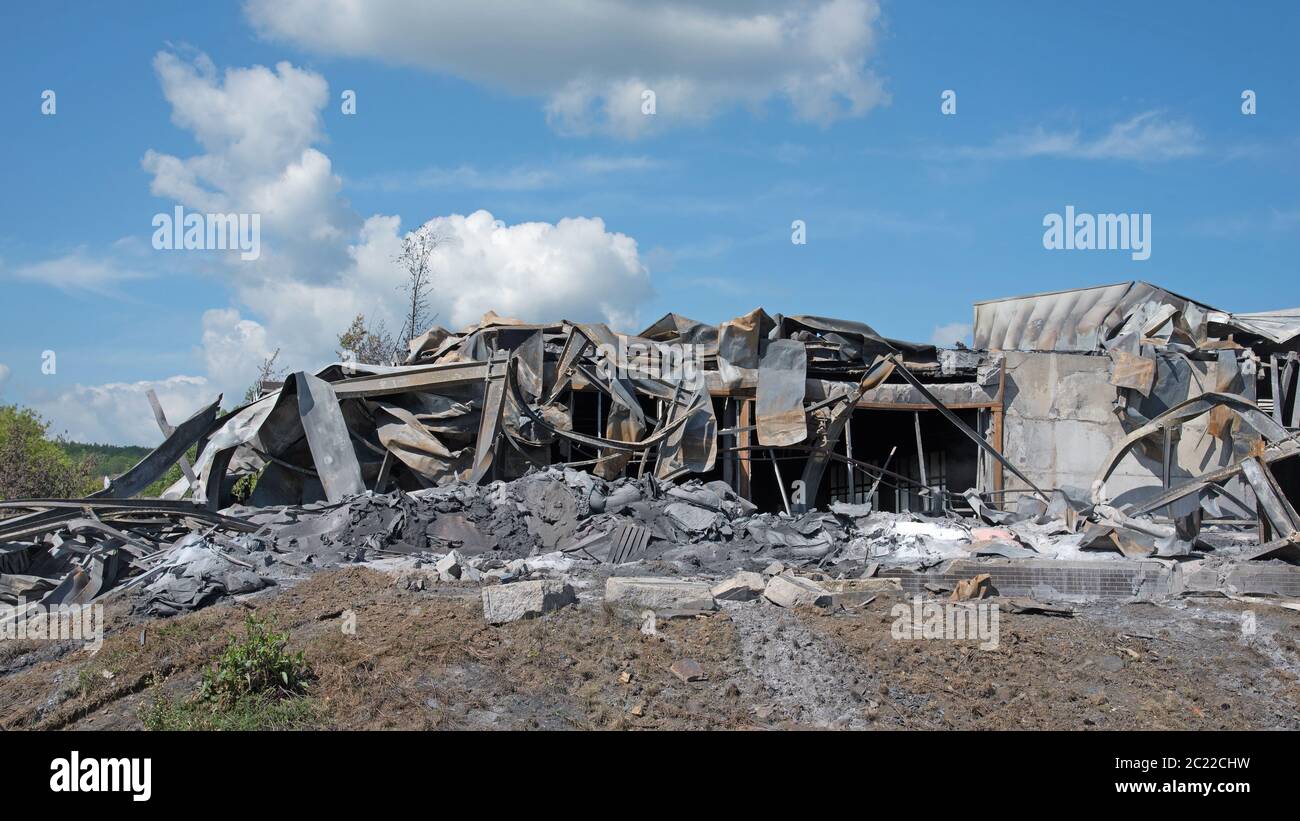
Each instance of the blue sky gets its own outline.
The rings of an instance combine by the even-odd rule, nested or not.
[[[1294,49],[1300,6],[1283,1],[1232,8],[1206,2],[1066,4],[748,0],[700,5],[587,0],[538,16],[538,4],[375,1],[357,19],[331,0],[131,4],[131,14],[92,3],[7,6],[0,32],[0,157],[6,182],[0,201],[0,401],[33,405],[72,437],[147,444],[158,440],[142,391],[154,386],[177,418],[219,393],[241,394],[262,356],[279,347],[287,367],[312,369],[332,356],[331,339],[357,311],[392,319],[400,308],[390,253],[401,234],[431,220],[463,241],[437,268],[439,322],[459,327],[491,308],[530,319],[610,320],[633,332],[669,310],[714,323],[752,309],[856,318],[891,336],[926,341],[962,333],[977,299],[1143,278],[1225,309],[1246,311],[1300,305],[1293,281],[1300,234],[1300,62]],[[264,257],[244,265],[219,252],[155,251],[151,219],[176,207],[263,212]],[[1152,256],[1139,262],[1123,251],[1046,251],[1042,218],[1070,204],[1080,211],[1150,213]],[[641,88],[656,90],[656,114],[639,114]],[[957,114],[940,113],[943,90],[957,92]],[[807,244],[791,244],[791,221],[806,222]],[[1257,114],[1242,114],[1242,90],[1256,92]],[[56,92],[56,114],[41,114],[43,90]],[[339,110],[345,89],[356,91],[356,114]],[[58,355],[54,374],[41,372],[45,350]],[[484,210],[498,225],[465,220]]]

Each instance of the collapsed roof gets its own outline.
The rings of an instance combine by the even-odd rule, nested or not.
[[[436,327],[411,341],[405,362],[384,364],[346,360],[290,376],[248,404],[222,414],[217,400],[174,427],[154,404],[165,441],[142,461],[87,500],[31,500],[3,503],[18,514],[0,521],[0,599],[32,590],[52,601],[89,600],[123,579],[160,570],[159,558],[183,531],[248,533],[248,518],[234,515],[236,481],[255,475],[249,507],[341,505],[366,494],[419,493],[462,483],[477,485],[554,468],[586,470],[600,479],[664,483],[713,474],[724,460],[735,470],[718,485],[747,500],[753,459],[769,458],[785,516],[798,516],[827,497],[817,491],[829,465],[838,464],[874,483],[909,484],[938,499],[931,511],[956,516],[960,510],[989,523],[1060,521],[1066,532],[1129,556],[1186,556],[1209,545],[1200,534],[1202,515],[1224,502],[1259,524],[1259,557],[1297,561],[1300,519],[1269,467],[1295,456],[1300,362],[1285,346],[1300,333],[1300,311],[1231,315],[1144,282],[981,302],[975,306],[974,350],[947,350],[885,337],[863,323],[815,316],[774,316],[760,309],[714,326],[670,313],[637,334],[621,334],[600,323],[528,323],[491,314],[459,333]],[[1001,451],[1001,415],[1006,403],[1002,350],[1095,354],[1115,390],[1108,399],[1128,434],[1097,467],[1091,499],[1039,486]],[[853,455],[847,424],[859,408],[934,410],[999,478],[1004,470],[1019,479],[1024,495],[1014,512],[997,483],[937,492],[926,480],[919,416],[915,427],[919,477]],[[1229,443],[1232,463],[1177,486],[1170,485],[1168,437],[1198,417],[1208,417],[1210,434]],[[1117,505],[1105,489],[1118,462],[1135,449],[1159,452],[1163,436],[1166,467],[1162,492],[1145,504]],[[1215,363],[1213,389],[1194,391],[1179,363],[1193,358]],[[178,462],[183,476],[156,500],[131,500]],[[796,454],[799,474],[783,476],[776,451]],[[1266,402],[1254,393],[1257,369],[1269,371]],[[1225,486],[1236,478],[1248,485],[1253,503]],[[973,424],[962,410],[991,413],[991,425]],[[1245,343],[1263,344],[1267,362]]]

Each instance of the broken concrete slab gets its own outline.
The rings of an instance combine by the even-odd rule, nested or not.
[[[434,568],[437,572],[441,581],[447,582],[460,580],[462,572],[459,555],[454,549],[440,559],[435,563]]]
[[[690,533],[704,533],[717,524],[721,517],[717,512],[685,502],[675,502],[665,507],[665,513],[682,529]]]
[[[1075,613],[1074,609],[1068,606],[1058,605],[1040,601],[1027,597],[1005,597],[997,600],[998,605],[1004,607],[1011,613],[1036,614],[1051,616],[1072,617]]]
[[[832,595],[832,606],[850,608],[863,606],[885,591],[902,592],[902,585],[899,579],[891,577],[882,578],[850,579],[829,580],[817,583]]]
[[[572,586],[563,581],[545,578],[545,580],[525,581],[483,587],[481,593],[485,621],[492,624],[499,624],[538,616],[577,602]]]
[[[747,601],[761,596],[767,584],[762,574],[750,571],[740,571],[731,577],[720,582],[713,587],[711,592],[715,599],[722,600]]]
[[[805,578],[785,574],[771,577],[765,588],[763,597],[777,605],[783,607],[794,607],[800,605],[812,605],[820,607],[830,607],[833,600],[832,594],[819,584]]]
[[[619,609],[641,612],[646,610],[669,611],[714,610],[716,606],[709,582],[657,577],[611,577],[606,581],[605,602]]]

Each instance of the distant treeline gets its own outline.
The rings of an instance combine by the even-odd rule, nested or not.
[[[81,497],[103,488],[103,477],[117,477],[141,460],[152,449],[140,446],[122,446],[74,442],[49,435],[47,422],[32,410],[14,405],[0,405],[0,499]],[[179,466],[173,466],[164,477],[147,488],[141,495],[157,497],[169,485],[181,477]]]

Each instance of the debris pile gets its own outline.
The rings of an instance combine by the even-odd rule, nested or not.
[[[1300,355],[1284,348],[1300,336],[1300,314],[1227,315],[1143,283],[978,304],[974,349],[941,350],[882,337],[864,323],[756,311],[713,327],[671,313],[635,336],[596,323],[529,324],[492,315],[457,334],[438,327],[411,341],[405,363],[373,365],[348,359],[268,385],[255,401],[222,414],[219,399],[173,428],[154,401],[164,443],[90,499],[0,501],[0,603],[86,603],[131,590],[142,610],[165,616],[340,564],[410,557],[446,583],[479,583],[490,622],[539,614],[574,600],[570,576],[658,577],[662,584],[611,580],[607,600],[659,614],[707,609],[717,600],[762,599],[784,606],[825,605],[883,567],[924,571],[955,560],[1229,559],[1300,563],[1300,521],[1276,468],[1300,452]],[[1101,372],[1110,394],[1084,396],[1074,413],[1119,425],[1104,459],[1090,439],[1091,487],[1061,486],[1033,452],[1018,464],[1003,452],[1006,422],[1031,389],[1048,391],[1058,414],[1057,386],[1025,383],[1006,364],[1012,350],[1022,364],[1067,354],[1079,373]],[[854,456],[854,415],[901,413],[916,423],[891,446],[887,459]],[[950,439],[928,455],[922,437],[922,412],[941,422]],[[134,498],[177,463],[183,476],[156,500]],[[1155,459],[1158,468],[1147,488],[1112,487]],[[1196,473],[1178,467],[1180,445],[1202,455]],[[1267,370],[1267,401],[1257,396],[1254,376]],[[959,457],[971,465],[968,478],[956,479]]]

